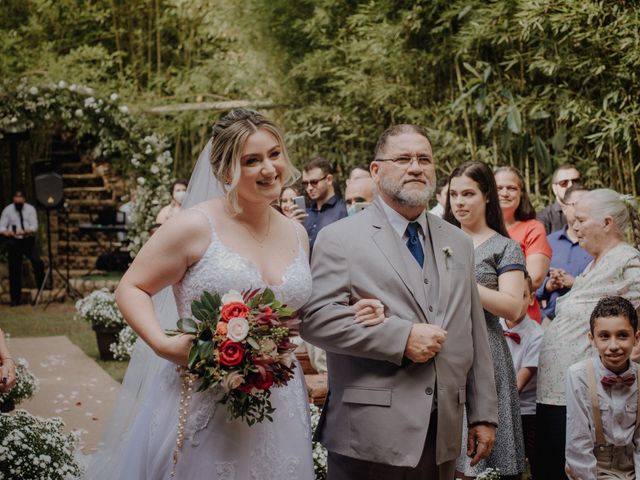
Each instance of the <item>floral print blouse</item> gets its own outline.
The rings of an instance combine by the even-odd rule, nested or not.
[[[602,255],[597,264],[589,263],[583,273],[576,278],[573,287],[569,293],[557,300],[556,316],[544,333],[539,359],[537,391],[537,402],[550,405],[565,406],[565,377],[567,369],[574,364],[598,353],[590,344],[588,338],[590,316],[597,302],[604,296],[621,296],[627,299],[637,308],[640,304],[640,252],[626,243],[621,243]]]

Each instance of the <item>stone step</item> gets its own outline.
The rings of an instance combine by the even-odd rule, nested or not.
[[[64,189],[65,193],[69,188],[104,187],[104,181],[102,177],[97,175],[91,174],[67,174],[63,176]]]
[[[67,174],[93,174],[93,166],[91,163],[79,162],[67,162],[63,163],[61,167],[60,172],[63,176]]]
[[[67,201],[70,208],[73,212],[91,213],[102,208],[109,207],[117,207],[117,202],[115,199],[105,200],[100,201],[93,199],[68,199]]]
[[[105,200],[113,200],[114,194],[112,190],[104,187],[71,187],[63,189],[65,196],[68,201],[79,200],[94,200],[99,202]]]

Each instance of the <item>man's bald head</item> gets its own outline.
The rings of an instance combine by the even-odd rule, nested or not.
[[[375,183],[372,178],[358,178],[350,181],[346,188],[345,195],[345,201],[348,207],[355,203],[371,203],[375,196],[376,188]]]

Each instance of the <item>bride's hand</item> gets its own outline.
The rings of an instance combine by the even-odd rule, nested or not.
[[[386,318],[384,314],[384,305],[378,299],[361,299],[350,307],[355,311],[355,323],[358,323],[366,327],[377,325],[384,322]]]
[[[188,362],[188,354],[193,342],[194,336],[192,335],[182,334],[180,335],[166,337],[161,346],[156,351],[157,354],[163,358],[181,366],[187,366]]]

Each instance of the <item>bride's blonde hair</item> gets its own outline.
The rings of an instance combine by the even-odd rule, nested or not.
[[[241,212],[236,189],[241,176],[241,157],[243,148],[249,136],[261,129],[268,132],[275,137],[281,149],[281,153],[286,165],[283,180],[283,187],[292,183],[300,177],[300,172],[294,167],[289,158],[281,131],[276,124],[259,113],[249,109],[237,109],[230,112],[214,124],[213,128],[210,161],[214,174],[222,186],[225,196],[231,207],[232,213],[237,214]]]

